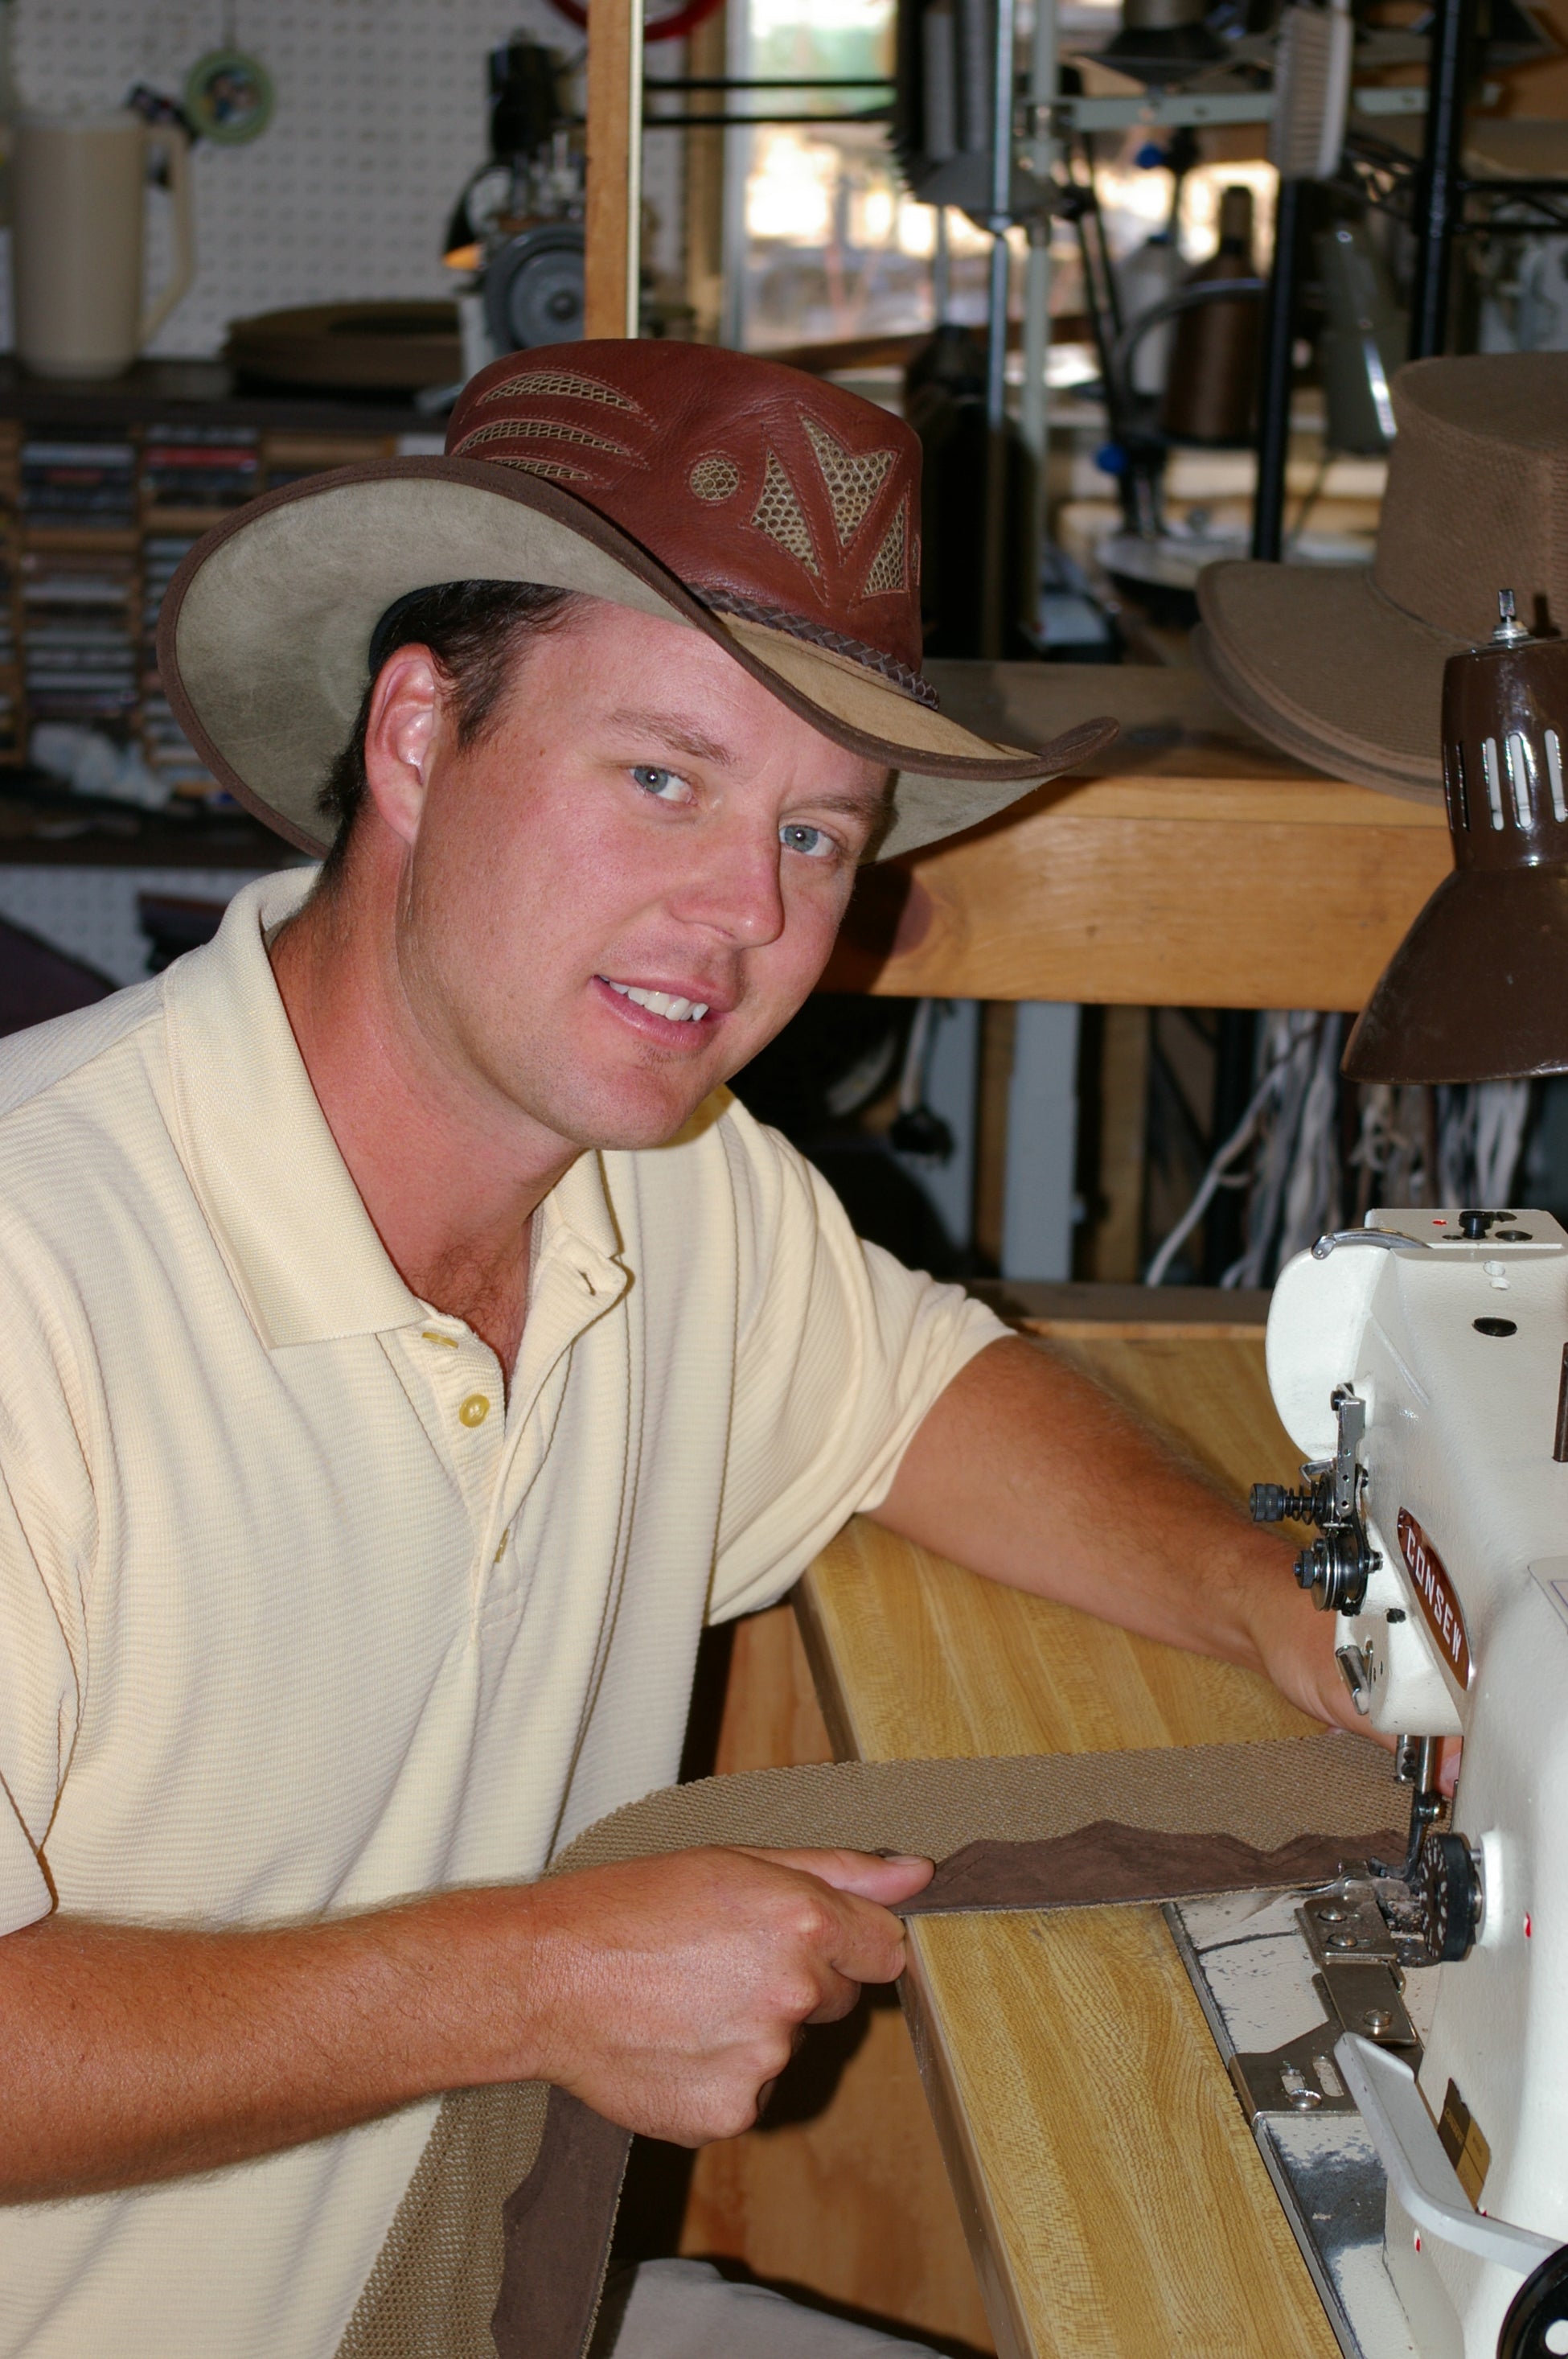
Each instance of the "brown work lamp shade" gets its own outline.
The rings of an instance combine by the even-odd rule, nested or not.
[[[1514,621],[1511,592],[1498,598],[1502,618],[1491,644],[1450,657],[1444,673],[1442,726],[1445,794],[1455,865],[1423,908],[1383,974],[1351,1035],[1342,1065],[1347,1077],[1359,1082],[1437,1083],[1526,1077],[1568,1070],[1568,639],[1533,639]]]

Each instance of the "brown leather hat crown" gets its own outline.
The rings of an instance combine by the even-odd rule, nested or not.
[[[904,425],[861,398],[773,363],[718,349],[653,342],[583,342],[506,356],[478,374],[458,401],[443,457],[386,461],[313,477],[254,501],[195,546],[176,574],[159,617],[157,662],[170,702],[195,746],[237,798],[301,849],[326,848],[319,790],[358,712],[375,625],[398,598],[444,582],[481,580],[552,584],[698,629],[811,727],[893,772],[892,818],[878,853],[884,858],[975,824],[1046,777],[1094,757],[1116,734],[1111,722],[1084,723],[1034,753],[988,742],[943,715],[920,674],[918,441]]]
[[[694,372],[691,346],[603,342],[508,356],[488,366],[467,386],[450,419],[447,453],[521,469],[566,486],[656,556],[713,611],[781,629],[847,657],[934,706],[935,695],[920,679],[918,493],[921,452],[916,436],[901,421],[851,394],[778,364],[726,351],[708,350]]]

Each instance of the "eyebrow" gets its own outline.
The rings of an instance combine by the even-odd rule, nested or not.
[[[735,756],[727,748],[702,734],[696,727],[671,716],[627,708],[616,711],[609,716],[609,726],[656,737],[661,744],[696,758],[725,766],[732,766]]]
[[[886,814],[892,804],[892,775],[881,788],[864,794],[842,793],[813,795],[807,798],[813,807],[868,819],[873,822]]]

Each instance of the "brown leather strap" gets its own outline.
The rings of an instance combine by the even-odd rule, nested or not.
[[[1288,1886],[1333,1875],[1342,1859],[1400,1844],[1388,1757],[1353,1738],[1327,1736],[1251,1745],[993,1760],[858,1763],[757,1772],[661,1790],[591,1826],[551,1864],[550,1875],[707,1844],[831,1847],[922,1854],[941,1862],[932,1885],[903,1914],[973,1908],[1044,1908],[1159,1900],[1198,1893]],[[629,2138],[564,2093],[530,2086],[450,2095],[341,2346],[337,2359],[579,2359],[595,2319]]]

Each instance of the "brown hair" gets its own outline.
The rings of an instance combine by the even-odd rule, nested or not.
[[[345,864],[347,844],[366,796],[365,744],[373,689],[383,665],[401,647],[416,643],[428,647],[455,713],[459,746],[469,746],[484,737],[528,642],[559,626],[580,602],[579,593],[550,585],[480,580],[436,585],[405,595],[385,611],[372,636],[368,659],[368,680],[350,737],[330,766],[318,799],[318,809],[336,832],[321,872],[321,883],[335,882]]]

